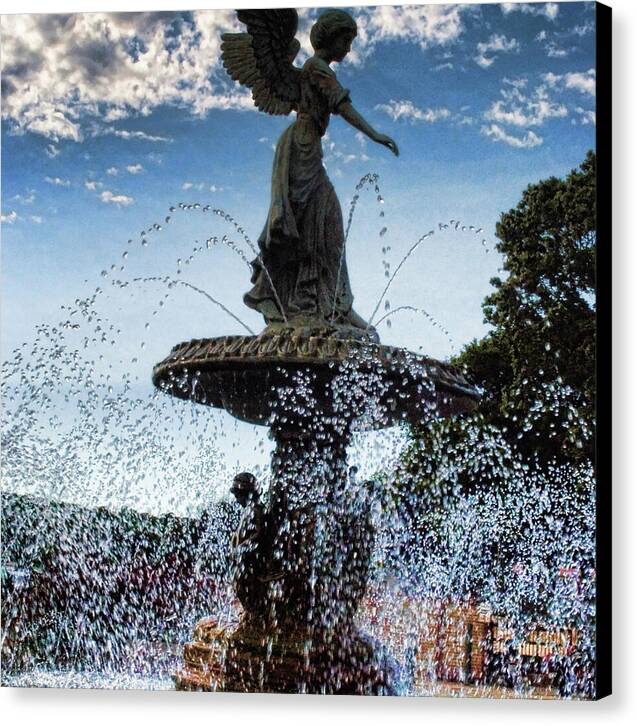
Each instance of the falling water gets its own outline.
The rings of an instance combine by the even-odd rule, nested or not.
[[[212,616],[231,627],[239,619],[240,607],[233,594],[230,539],[239,521],[239,509],[226,494],[235,467],[227,459],[230,445],[240,459],[245,453],[232,440],[234,424],[226,414],[141,388],[128,368],[119,374],[113,352],[131,348],[130,333],[108,319],[101,306],[106,290],[99,285],[91,294],[63,307],[60,322],[38,324],[32,340],[23,343],[2,365],[3,586],[3,684],[77,687],[170,688],[185,643],[199,617]],[[350,473],[346,507],[353,521],[369,516],[374,535],[367,592],[356,619],[384,647],[398,667],[402,694],[587,697],[593,694],[595,654],[594,473],[590,462],[542,465],[527,461],[501,430],[486,424],[478,412],[449,422],[439,412],[425,380],[419,434],[405,424],[377,432],[383,381],[365,357],[343,361],[335,372],[334,395],[342,410],[358,409],[359,426],[349,445]],[[539,416],[552,416],[554,436],[589,441],[593,434],[582,415],[582,404],[567,386],[548,375],[523,383],[537,401],[526,420],[518,421],[514,406],[504,415],[504,425],[532,437]],[[158,274],[124,279],[133,238],[102,273],[112,294],[155,295],[154,312],[165,308],[166,293],[158,297],[149,283],[166,285],[170,292],[189,289],[213,303],[251,334],[249,327],[212,295],[188,281]],[[258,254],[241,225],[222,210],[183,201],[138,234],[142,248],[180,212],[209,212],[231,226],[251,253]],[[453,342],[450,333],[425,310],[405,304],[392,308],[386,298],[400,271],[433,232],[422,235],[403,255],[387,282],[370,318],[370,325],[385,300],[384,322],[402,310],[421,313]],[[295,414],[310,407],[300,378],[278,393]],[[357,185],[346,228],[349,235],[360,190],[371,185],[382,205],[377,175],[367,175]],[[255,427],[245,451],[253,446],[264,463],[272,446]],[[437,227],[482,238],[482,228],[451,219]],[[316,545],[341,568],[349,553],[331,554],[328,526]],[[299,489],[301,499],[322,501],[320,476]],[[211,237],[185,258],[188,264],[209,249],[213,255],[219,238]],[[225,236],[220,241],[248,264],[242,247]],[[407,358],[400,375],[418,377],[421,369]],[[263,491],[268,489],[268,469],[254,470]],[[175,387],[191,385],[187,376],[170,382]],[[384,219],[378,235],[387,249]]]

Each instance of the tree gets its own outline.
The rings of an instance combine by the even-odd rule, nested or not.
[[[493,327],[485,337],[466,346],[456,360],[485,392],[476,412],[450,419],[435,418],[411,429],[411,441],[389,483],[390,503],[400,514],[402,526],[395,529],[396,544],[389,557],[391,567],[417,588],[461,602],[469,597],[487,603],[522,635],[540,622],[551,628],[577,626],[584,644],[590,642],[595,602],[595,521],[593,468],[595,400],[595,256],[596,252],[595,183],[595,155],[590,151],[581,166],[562,179],[550,178],[528,186],[517,207],[501,215],[496,231],[507,277],[492,279],[494,290],[483,302],[485,321]],[[564,568],[577,573],[577,592],[561,573]]]
[[[494,292],[483,301],[485,320],[493,328],[482,340],[469,343],[455,360],[485,392],[475,413],[454,419],[437,419],[411,431],[411,441],[394,476],[394,501],[417,538],[428,537],[428,546],[450,547],[443,541],[450,510],[465,498],[485,495],[509,496],[517,481],[536,480],[560,489],[560,496],[554,499],[556,511],[570,498],[585,495],[594,448],[595,388],[595,315],[596,193],[595,155],[590,151],[582,164],[564,179],[550,178],[528,186],[517,207],[501,215],[496,231],[507,277],[493,279]],[[499,551],[488,555],[502,564],[508,560],[500,545]],[[498,543],[514,539],[498,535]]]
[[[509,276],[490,280],[495,290],[483,303],[485,321],[494,327],[484,339],[470,343],[456,361],[468,368],[473,378],[486,391],[481,411],[488,421],[505,430],[524,455],[542,460],[575,461],[593,457],[595,406],[595,352],[596,161],[594,152],[589,151],[584,162],[564,179],[553,177],[528,186],[516,208],[503,214],[497,226],[498,250],[504,257],[504,269]]]

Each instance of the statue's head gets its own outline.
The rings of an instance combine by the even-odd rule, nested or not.
[[[351,47],[351,43],[357,34],[357,25],[353,18],[343,10],[336,9],[326,11],[320,15],[310,32],[310,42],[315,50],[328,50],[333,60],[340,61],[346,56]]]
[[[241,506],[245,506],[248,501],[258,499],[259,493],[259,487],[256,478],[250,472],[242,472],[234,477],[233,483],[230,491],[235,497]]]

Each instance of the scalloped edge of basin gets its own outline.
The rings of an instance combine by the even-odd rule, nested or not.
[[[364,341],[317,335],[297,335],[287,332],[254,336],[227,336],[205,339],[195,339],[175,345],[170,354],[154,367],[152,379],[155,386],[176,397],[223,409],[239,419],[258,425],[270,425],[272,412],[271,395],[277,388],[290,385],[290,374],[302,371],[311,372],[327,388],[336,377],[342,364],[357,357],[360,370],[374,371],[377,378],[379,374],[388,391],[382,402],[385,415],[368,428],[380,428],[397,424],[403,421],[416,422],[422,419],[424,405],[434,401],[438,415],[448,416],[473,411],[480,398],[480,393],[457,367],[400,348]],[[353,429],[357,429],[355,410],[352,414]]]

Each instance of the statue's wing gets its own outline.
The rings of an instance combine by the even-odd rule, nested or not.
[[[258,109],[270,114],[288,115],[300,99],[299,69],[291,64],[299,50],[299,44],[295,37],[298,25],[298,15],[295,9],[278,10],[237,10],[238,19],[247,26],[248,33],[226,33],[222,35],[222,63],[232,78],[251,89],[254,102]]]

